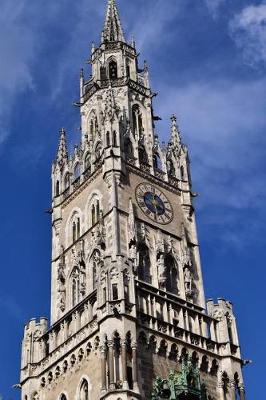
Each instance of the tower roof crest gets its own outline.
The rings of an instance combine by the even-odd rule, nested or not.
[[[121,22],[120,20],[116,2],[115,0],[108,0],[108,2],[106,16],[103,33],[102,36],[102,42],[113,42],[120,41],[125,42],[125,40]]]
[[[62,163],[64,161],[68,159],[68,153],[66,139],[66,134],[64,128],[62,128],[60,132],[60,137],[58,150],[57,155],[57,161],[58,163]]]

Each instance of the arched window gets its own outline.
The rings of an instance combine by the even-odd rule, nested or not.
[[[67,400],[67,398],[65,394],[61,394],[60,396],[60,400]]]
[[[91,208],[91,216],[92,226],[95,225],[96,221],[96,214],[95,205],[93,204]]]
[[[181,166],[180,169],[181,180],[185,180],[185,173],[184,166]]]
[[[235,373],[234,377],[235,393],[235,400],[240,400],[240,393],[239,382],[239,378],[238,373]]]
[[[118,146],[117,139],[117,135],[116,131],[113,131],[113,146],[116,147]]]
[[[139,279],[145,281],[149,283],[151,282],[151,277],[150,270],[151,266],[150,259],[149,250],[147,246],[145,245],[140,245],[139,248],[139,262],[138,275]]]
[[[96,289],[96,285],[97,269],[97,263],[94,259],[93,264],[93,268],[92,279],[93,277],[92,281],[93,285],[92,284],[93,290]]]
[[[109,79],[112,80],[113,80],[117,79],[118,75],[117,74],[117,64],[115,60],[112,60],[109,64]]]
[[[74,178],[77,179],[80,177],[80,165],[78,162],[75,166],[74,171]]]
[[[78,400],[89,400],[89,387],[88,383],[86,379],[83,379],[83,380],[80,387],[79,395]]]
[[[232,321],[229,315],[226,316],[227,321],[228,333],[230,343],[234,343],[233,336],[232,325]]]
[[[59,196],[60,192],[60,183],[58,179],[56,182],[56,185],[55,196]]]
[[[165,258],[166,281],[166,290],[175,294],[178,294],[178,274],[175,261],[173,257],[171,255],[167,255]]]
[[[133,158],[134,154],[133,150],[133,146],[131,141],[128,137],[125,142],[125,154],[127,158]]]
[[[141,138],[143,131],[143,127],[142,116],[139,106],[135,104],[132,108],[133,127],[133,133],[135,137],[136,135]]]
[[[77,275],[76,273],[72,279],[72,307],[73,307],[79,303],[79,279]]]
[[[228,390],[230,381],[228,376],[226,372],[224,372],[222,376],[222,385],[224,400],[227,400]]]
[[[68,172],[65,174],[64,181],[64,188],[65,190],[69,188],[70,186],[70,174]]]
[[[106,141],[107,147],[110,147],[110,133],[111,132],[107,131],[106,136]]]
[[[139,146],[138,152],[139,154],[139,161],[140,165],[144,165],[142,164],[148,165],[148,158],[147,153],[144,146]]]
[[[72,218],[72,242],[74,242],[78,240],[80,236],[81,230],[80,223],[80,219],[77,214]]]
[[[98,130],[98,122],[97,117],[94,111],[92,111],[89,124],[90,138],[93,142],[94,141]]]
[[[107,79],[106,68],[107,67],[101,66],[100,69],[100,78],[101,80],[105,80]]]
[[[128,60],[127,59],[126,66],[126,75],[129,79],[131,76],[130,64]]]
[[[100,202],[97,198],[96,205],[96,222],[98,222],[100,218]]]
[[[101,210],[100,201],[98,197],[98,195],[94,194],[92,197],[92,198],[89,205],[89,211],[90,215],[89,217],[90,219],[89,224],[90,226],[94,226],[97,222],[99,222],[101,215]]]

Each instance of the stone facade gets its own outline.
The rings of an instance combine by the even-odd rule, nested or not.
[[[26,325],[23,339],[21,376],[22,400],[69,400],[120,400],[151,399],[156,376],[167,380],[170,369],[183,374],[187,365],[193,365],[206,391],[207,400],[232,400],[245,398],[241,367],[242,363],[235,319],[231,303],[220,298],[217,303],[209,301],[206,308],[195,218],[188,151],[181,138],[175,116],[171,118],[169,144],[162,147],[155,131],[156,118],[152,104],[154,94],[150,87],[148,67],[139,68],[135,44],[126,42],[114,0],[109,0],[100,46],[92,49],[91,57],[92,75],[87,81],[82,70],[80,77],[80,100],[76,103],[81,115],[81,142],[72,155],[68,153],[65,130],[61,131],[57,156],[52,168],[52,272],[51,295],[51,325],[43,318],[31,321]]]

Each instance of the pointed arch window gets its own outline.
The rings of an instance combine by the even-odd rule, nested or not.
[[[133,127],[133,132],[134,136],[138,136],[139,138],[142,136],[143,132],[143,126],[142,115],[139,107],[136,103],[132,108]]]
[[[100,68],[100,79],[103,80],[107,80],[106,67],[102,66]]]
[[[181,181],[182,179],[184,182],[185,178],[185,172],[183,164],[180,168]]]
[[[239,378],[238,373],[235,373],[234,377],[235,393],[235,400],[239,400],[241,399],[240,394],[240,389]]]
[[[74,242],[78,240],[80,236],[81,229],[80,222],[80,218],[76,215],[75,215],[72,221],[72,242]]]
[[[110,147],[110,133],[111,132],[107,131],[106,136],[106,141],[107,147]]]
[[[224,399],[222,400],[227,400],[228,398],[228,392],[230,381],[228,376],[226,372],[224,372],[222,376],[222,383],[223,395]]]
[[[64,188],[65,190],[69,188],[70,186],[70,174],[68,172],[65,174],[64,181]]]
[[[86,379],[83,379],[83,380],[80,387],[79,395],[78,400],[89,400],[89,387],[88,383]]]
[[[133,158],[134,154],[133,150],[133,146],[131,141],[128,137],[125,142],[125,154],[127,158]]]
[[[58,179],[56,182],[56,186],[55,195],[56,197],[59,196],[60,192],[60,183]]]
[[[79,302],[80,287],[79,286],[79,278],[77,274],[76,273],[72,279],[72,307],[76,306]]]
[[[97,222],[98,223],[101,217],[101,204],[99,198],[97,194],[94,194],[90,202],[89,207],[89,224],[90,226],[94,226]]]
[[[149,283],[151,283],[151,267],[149,250],[147,246],[145,245],[140,245],[139,248],[139,262],[138,275],[139,279],[145,281]]]
[[[115,60],[111,60],[109,64],[109,79],[112,80],[116,80],[118,76],[118,72],[117,63]]]
[[[116,131],[113,131],[113,147],[117,147],[118,146],[117,139],[117,135]]]
[[[175,261],[173,257],[171,255],[167,255],[165,258],[166,281],[166,290],[175,294],[178,294],[178,274]]]
[[[131,76],[131,72],[130,63],[128,59],[126,62],[126,75],[129,79]]]

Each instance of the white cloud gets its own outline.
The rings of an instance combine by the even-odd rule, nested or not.
[[[164,120],[158,128],[158,133],[169,131],[170,124],[167,120],[172,113],[176,112],[179,120],[183,141],[188,144],[192,163],[191,168],[194,191],[198,191],[200,195],[196,202],[197,210],[201,210],[204,223],[202,229],[214,228],[217,234],[221,240],[235,240],[241,245],[247,242],[251,236],[264,237],[262,231],[265,226],[258,223],[259,215],[263,213],[266,194],[264,165],[266,142],[266,116],[265,112],[266,96],[265,90],[266,79],[251,82],[217,81],[194,82],[177,90],[167,87],[161,89],[156,106]]]
[[[262,193],[266,194],[260,175],[260,171],[257,171],[257,163],[265,156],[264,147],[260,143],[265,135],[266,119],[265,109],[266,95],[265,91],[266,79],[253,82],[210,81],[200,83],[194,82],[189,85],[174,91],[170,88],[164,88],[159,97],[163,99],[159,107],[161,114],[165,118],[173,112],[177,112],[183,134],[184,141],[189,143],[194,159],[192,172],[195,179],[200,185],[204,182],[208,182],[208,192],[204,199],[204,204],[223,204],[235,208],[248,207],[262,202]],[[238,181],[234,182],[236,176]]]
[[[252,66],[265,65],[266,63],[266,4],[247,6],[238,14],[234,17],[230,23],[230,32],[238,48],[240,48],[243,52],[245,62]]]
[[[21,17],[23,13],[25,5],[25,1],[15,1],[5,0],[1,3],[0,26],[0,54],[2,54],[0,66],[0,144],[5,140],[8,135],[8,120],[10,116],[12,105],[16,97],[21,91],[31,87],[33,83],[30,68],[30,63],[34,55],[34,39],[28,26],[21,21]]]
[[[218,12],[220,8],[225,2],[225,0],[205,0],[207,6],[209,10],[213,16],[214,17],[216,17]]]

